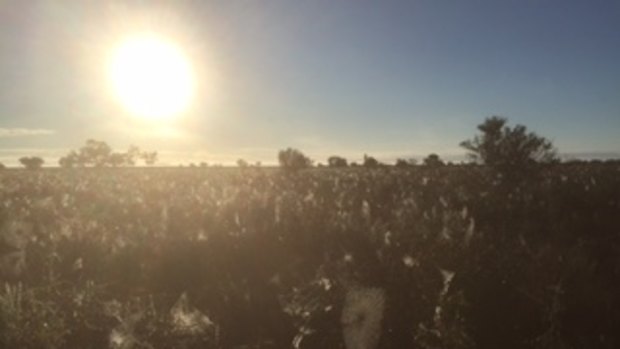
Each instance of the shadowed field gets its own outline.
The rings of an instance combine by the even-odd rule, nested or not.
[[[620,322],[620,294],[614,284],[620,272],[620,167],[610,164],[546,165],[524,178],[506,180],[483,166],[448,166],[439,168],[311,169],[289,172],[258,168],[232,169],[87,169],[31,171],[9,170],[0,173],[0,328],[0,348],[316,348],[406,348],[511,348],[572,347],[613,348],[620,344],[613,325]]]

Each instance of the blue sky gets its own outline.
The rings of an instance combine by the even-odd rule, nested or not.
[[[447,158],[463,154],[457,143],[474,135],[476,125],[491,115],[501,115],[553,140],[563,153],[620,153],[620,1],[547,1],[543,0],[415,1],[313,1],[257,1],[111,2],[87,1],[0,1],[0,162],[13,163],[16,156],[38,154],[50,159],[82,145],[87,138],[102,139],[118,149],[133,144],[160,151],[163,162],[187,161],[232,162],[239,158],[268,163],[275,160],[278,148],[297,147],[319,162],[332,153],[355,159],[367,153],[388,161],[396,157],[423,156],[433,151]],[[196,71],[198,89],[190,110],[165,126],[135,119],[116,103],[105,82],[105,57],[121,38],[147,29],[172,39],[186,52]]]

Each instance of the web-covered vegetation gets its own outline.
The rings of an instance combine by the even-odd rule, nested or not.
[[[113,169],[49,170],[37,172],[7,171],[0,173],[0,348],[344,348],[343,330],[353,312],[342,307],[356,297],[361,298],[361,307],[383,309],[373,333],[381,348],[503,348],[582,347],[615,348],[620,344],[615,326],[620,322],[620,294],[616,285],[620,274],[620,167],[604,165],[549,165],[533,178],[507,183],[483,166],[457,166],[438,168],[308,170],[292,173],[266,169]]]

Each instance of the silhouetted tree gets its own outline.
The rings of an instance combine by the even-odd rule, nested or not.
[[[125,164],[129,166],[133,166],[135,165],[137,160],[141,158],[142,158],[143,154],[140,149],[140,148],[134,145],[130,145],[126,153],[122,154],[124,156],[125,160],[124,164]]]
[[[36,170],[41,168],[44,162],[45,161],[41,158],[32,156],[34,157],[23,157],[19,159],[19,161],[26,169],[31,170]]]
[[[134,165],[133,161],[130,162],[132,163],[126,163],[128,162],[128,158],[127,154],[119,153],[110,153],[105,163],[97,167],[110,166],[115,167],[119,167],[124,165],[126,164],[130,165]]]
[[[65,156],[59,159],[59,165],[64,168],[91,166],[102,167],[111,163],[110,159],[112,152],[112,150],[109,145],[104,142],[91,139],[89,139],[84,146],[77,151],[72,150]]]
[[[90,139],[86,141],[86,145],[79,150],[78,158],[80,163],[82,163],[85,165],[91,165],[97,167],[104,167],[110,163],[110,157],[112,153],[112,149],[106,142]]]
[[[150,152],[146,152],[146,151],[141,153],[141,157],[146,165],[151,166],[155,164],[157,162],[158,158],[158,154],[156,151]]]
[[[59,159],[59,165],[64,168],[81,167],[108,167],[131,166],[135,165],[138,159],[142,159],[146,165],[153,165],[157,160],[157,152],[142,152],[139,147],[131,145],[126,153],[118,152],[113,152],[111,147],[106,142],[90,139],[78,151],[72,150],[65,156]]]
[[[445,165],[444,163],[438,155],[434,153],[430,153],[423,161],[424,165],[430,167],[437,167]]]
[[[348,164],[346,159],[342,157],[338,156],[330,156],[327,161],[329,167],[347,167]]]
[[[400,158],[396,160],[395,166],[398,167],[407,167],[414,166],[417,164],[417,160],[412,158],[410,159],[404,159]]]
[[[377,160],[373,157],[366,154],[364,154],[363,162],[363,166],[368,167],[376,167],[380,165],[379,161]]]
[[[299,169],[303,168],[310,167],[312,163],[312,161],[300,151],[296,149],[291,148],[287,148],[287,149],[279,151],[278,156],[278,160],[281,167],[285,169]]]
[[[481,133],[472,139],[461,142],[459,145],[469,151],[468,156],[474,161],[483,163],[492,167],[499,169],[506,169],[526,166],[535,163],[547,163],[557,161],[557,153],[551,142],[545,138],[539,136],[533,132],[528,132],[526,127],[522,125],[517,125],[513,128],[507,126],[507,119],[493,115],[477,127]]]
[[[59,163],[60,167],[65,168],[71,168],[77,166],[79,162],[79,155],[74,151],[70,151],[70,153],[63,157],[59,158]]]
[[[236,163],[239,168],[246,168],[250,165],[249,164],[246,160],[242,159],[238,159]]]

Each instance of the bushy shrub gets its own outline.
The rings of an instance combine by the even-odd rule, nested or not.
[[[281,167],[286,170],[296,170],[309,167],[312,165],[311,159],[306,156],[300,151],[296,149],[290,148],[284,149],[286,150],[281,150],[278,154],[278,160]]]

